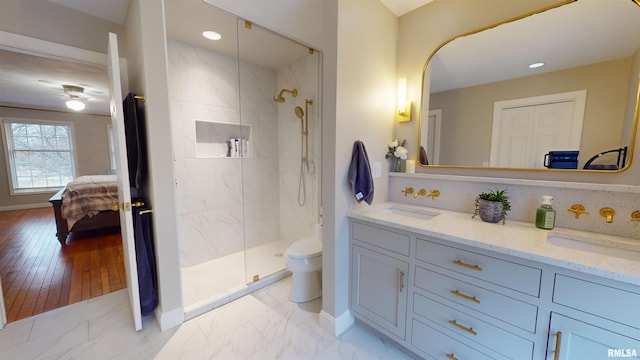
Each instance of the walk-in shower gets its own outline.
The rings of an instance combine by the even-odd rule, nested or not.
[[[212,50],[218,43],[211,44],[205,48],[180,36],[175,24],[167,24],[172,127],[175,155],[176,191],[185,318],[189,318],[228,302],[288,275],[285,264],[287,247],[294,241],[319,235],[320,205],[320,132],[319,101],[321,53],[255,25],[247,26],[245,20],[233,19],[219,23],[236,23],[235,29],[227,29],[225,38],[234,40],[235,52],[230,52],[228,47]],[[212,6],[211,18],[231,15]],[[240,148],[232,154],[229,150],[231,142]]]

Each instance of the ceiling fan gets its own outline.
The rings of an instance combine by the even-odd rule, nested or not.
[[[84,109],[86,105],[82,102],[90,99],[84,93],[84,88],[80,86],[63,84],[62,87],[64,92],[63,96],[69,96],[69,100],[65,103],[68,108],[76,111],[80,111]]]

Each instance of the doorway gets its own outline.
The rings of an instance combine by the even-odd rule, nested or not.
[[[53,261],[53,257],[57,253],[65,252],[65,256],[74,251],[75,247],[61,248],[55,236],[55,221],[53,217],[53,211],[47,200],[56,191],[36,193],[32,195],[6,196],[0,196],[0,208],[3,212],[3,218],[11,213],[27,221],[27,218],[40,219],[48,223],[37,229],[28,224],[19,232],[24,235],[29,247],[35,252],[47,252],[43,249],[50,249],[49,264]],[[0,32],[0,50],[11,53],[28,55],[36,58],[87,65],[102,72],[106,81],[106,55],[95,52],[5,32]],[[94,118],[105,118],[101,123],[86,133],[81,128],[80,121],[74,125],[76,142],[84,142],[86,146],[84,150],[81,146],[76,148],[76,154],[82,158],[92,154],[103,160],[104,168],[95,169],[94,165],[101,164],[92,158],[78,166],[78,174],[92,174],[109,172],[108,139],[106,135],[106,122],[110,123],[108,101],[105,115],[85,115]],[[55,111],[48,107],[34,110],[25,104],[16,103],[16,106],[2,107],[11,114],[4,113],[0,116],[31,118],[39,118],[44,117],[48,114],[53,117],[78,117],[77,113],[72,114],[60,111]],[[6,295],[0,290],[0,296],[3,300],[0,304],[1,319],[0,328],[6,320],[11,320],[5,317],[9,303],[4,301]],[[106,249],[111,247],[111,251],[119,251],[110,246],[119,241],[122,249],[120,234],[114,234],[98,234],[98,237],[105,236],[109,237],[111,244],[103,246]],[[72,235],[67,243],[71,245],[77,239],[79,244],[83,241],[82,247],[93,246],[84,238],[87,234]],[[49,270],[42,275],[53,279],[56,269],[62,269],[63,265],[56,265],[51,269],[44,266],[45,260],[31,267],[37,267],[42,266]],[[5,157],[3,153],[0,157],[0,177],[7,179],[7,168],[4,163]],[[127,286],[125,281],[119,283],[115,282],[104,283],[100,285],[113,289]],[[90,261],[107,261],[98,250],[90,255]],[[91,289],[86,286],[84,291],[81,287],[80,301],[88,298],[81,292],[97,294],[97,289]],[[5,291],[9,290],[10,282],[9,275],[3,273],[3,283]],[[54,301],[52,296],[48,305],[43,305],[41,299],[39,307],[50,309]],[[52,88],[51,94],[54,98],[61,99],[56,90]],[[39,84],[45,88],[53,85],[44,81]],[[74,294],[69,296],[68,301],[73,301],[78,297]],[[104,137],[104,146],[98,141],[97,136]],[[65,261],[70,258],[60,257],[57,261]],[[11,236],[16,235],[18,230],[12,230]],[[123,257],[114,253],[114,258]],[[113,268],[115,274],[121,270]],[[101,240],[91,240],[98,244]],[[110,92],[105,91],[107,98]],[[28,311],[24,308],[23,315]],[[19,111],[24,113],[16,115]],[[46,230],[49,225],[51,230]],[[110,276],[108,271],[105,276]]]

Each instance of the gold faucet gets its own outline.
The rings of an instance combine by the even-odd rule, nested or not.
[[[414,194],[414,198],[417,198],[419,196],[426,196],[427,194],[427,193],[426,189],[421,189],[416,193]]]
[[[615,212],[612,208],[608,207],[603,207],[605,208],[601,208],[599,212],[601,216],[605,217],[607,223],[611,223],[613,222],[613,218],[615,214]]]
[[[589,214],[589,212],[585,211],[585,209],[584,205],[580,204],[574,204],[567,210],[575,214],[575,218],[578,219],[581,214]]]
[[[637,211],[632,212],[631,217],[631,221],[640,221],[640,211],[636,210]]]
[[[432,190],[427,196],[431,197],[433,201],[436,197],[440,196],[440,194],[439,190]]]
[[[413,194],[414,190],[412,187],[406,187],[405,190],[401,190],[405,195],[405,197],[410,194]]]

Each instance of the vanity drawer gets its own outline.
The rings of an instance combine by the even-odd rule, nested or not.
[[[458,311],[439,302],[423,296],[419,294],[414,294],[414,313],[424,317],[462,337],[485,346],[503,355],[512,359],[531,359],[533,355],[533,342],[462,312]]]
[[[353,239],[367,243],[393,252],[407,256],[409,255],[410,243],[410,237],[409,235],[372,226],[353,221],[351,229],[351,234]]]
[[[416,248],[416,259],[423,261],[460,273],[505,287],[530,295],[538,297],[540,289],[541,270],[527,266],[472,252],[436,243],[418,238]]]
[[[614,321],[631,326],[636,328],[640,328],[640,311],[637,310],[640,303],[640,293],[633,292],[605,285],[563,275],[556,273],[553,296],[553,302]]]
[[[459,304],[488,315],[533,333],[535,332],[537,313],[538,307],[482,288],[420,267],[416,267],[414,281],[416,287],[425,290]]]
[[[411,345],[426,354],[436,359],[482,360],[494,359],[442,333],[428,325],[414,319],[411,339]]]

